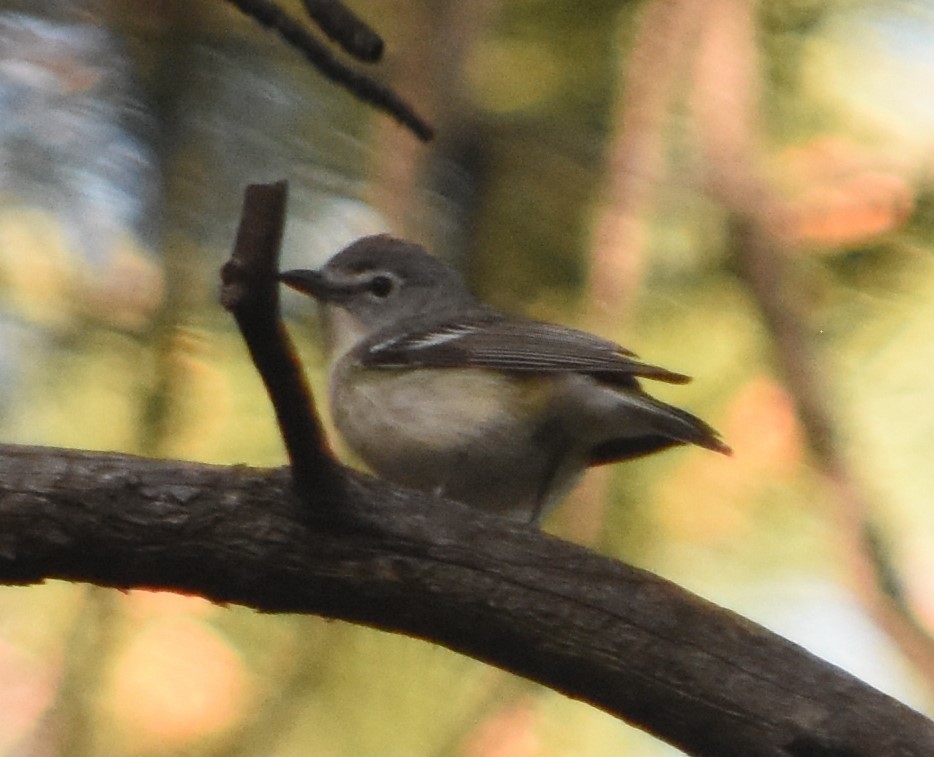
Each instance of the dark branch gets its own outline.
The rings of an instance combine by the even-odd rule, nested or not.
[[[279,315],[278,259],[284,224],[287,195],[286,183],[281,182],[271,185],[250,185],[245,191],[242,215],[233,254],[221,271],[222,284],[221,303],[233,314],[270,397],[289,456],[296,485],[300,492],[321,494],[339,483],[331,453],[302,370]]]
[[[656,578],[619,565],[526,529],[482,518],[454,504],[398,490],[343,469],[329,458],[311,400],[300,377],[291,382],[265,380],[279,414],[316,428],[311,438],[296,436],[296,443],[318,445],[309,450],[289,448],[294,460],[322,457],[319,478],[332,477],[327,489],[307,488],[296,470],[299,491],[313,504],[312,515],[328,514],[338,533],[364,542],[341,559],[367,562],[387,547],[371,568],[392,585],[392,598],[380,589],[365,604],[338,616],[431,639],[528,676],[601,706],[696,754],[803,754],[851,747],[849,723],[841,734],[784,729],[789,705],[769,704],[782,717],[768,725],[779,734],[773,748],[761,749],[768,740],[753,718],[731,699],[734,692],[753,698],[765,682],[790,684],[784,668],[779,679],[761,675],[758,645],[774,642],[783,646],[768,653],[779,660],[792,649],[791,660],[804,653],[759,628],[739,626],[736,618]],[[284,184],[249,187],[234,257],[224,272],[237,271],[236,286],[224,289],[239,302],[256,306],[234,311],[254,356],[271,350],[270,359],[256,360],[259,371],[279,377],[299,371],[279,320],[274,275],[284,214]],[[809,715],[814,698],[813,683],[802,679],[787,689]],[[648,647],[657,651],[650,666],[640,670],[632,657],[642,657]],[[742,648],[723,647],[713,639],[734,639],[745,636]],[[365,597],[369,580],[363,580],[349,593]],[[401,616],[390,620],[385,611],[397,601]],[[928,738],[934,738],[931,724],[921,719]],[[417,509],[406,514],[407,500],[418,501]],[[441,613],[430,622],[430,605]],[[378,512],[389,503],[393,514]],[[600,661],[615,644],[615,652]]]
[[[323,75],[350,91],[362,100],[387,113],[409,129],[422,141],[429,141],[433,135],[432,127],[415,112],[413,108],[390,88],[344,65],[302,25],[269,0],[227,0],[241,11],[266,27],[275,30],[283,40],[302,53],[311,64]]]
[[[309,476],[330,477],[341,485],[303,488],[302,500],[292,494],[289,473],[149,460],[120,455],[14,447],[0,448],[0,583],[25,584],[56,578],[122,588],[166,589],[272,612],[315,613],[427,639],[539,682],[612,713],[695,755],[765,755],[769,757],[927,755],[934,753],[934,723],[760,627],[700,599],[659,578],[519,525],[353,472],[331,462],[318,428],[297,439],[296,462],[309,453]],[[285,203],[284,185],[249,188],[234,257],[225,269],[224,299],[249,339],[257,363],[276,401],[305,390],[282,375],[298,368],[289,354],[263,355],[255,339],[289,353],[278,319],[273,275]]]
[[[267,612],[315,613],[427,639],[532,679],[626,719],[690,753],[700,755],[838,755],[934,755],[934,723],[786,641],[663,580],[522,526],[348,472],[340,502],[321,502],[311,511],[291,493],[288,472],[149,460],[120,455],[15,447],[0,448],[0,583],[25,584],[56,578],[122,588],[141,587],[202,595],[216,602],[241,604]],[[313,515],[338,507],[345,516],[340,522]]]
[[[349,54],[365,62],[374,62],[379,60],[383,51],[383,41],[379,35],[339,0],[302,0],[306,11],[319,27],[328,37],[336,42]]]

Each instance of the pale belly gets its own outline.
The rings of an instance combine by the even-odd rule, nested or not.
[[[477,507],[527,521],[543,503],[546,507],[564,495],[580,475],[583,465],[568,465],[566,446],[562,444],[560,427],[549,419],[551,383],[535,377],[510,377],[484,370],[421,369],[413,371],[375,371],[369,376],[338,384],[353,386],[335,393],[333,380],[331,402],[335,423],[350,448],[379,476],[421,490],[438,493]],[[546,486],[551,496],[541,502]],[[352,366],[338,366],[336,370],[353,370]]]

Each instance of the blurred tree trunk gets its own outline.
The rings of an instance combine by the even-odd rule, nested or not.
[[[789,204],[768,181],[764,169],[765,156],[758,113],[761,77],[755,0],[711,0],[704,4],[699,53],[693,71],[692,105],[697,137],[705,164],[707,189],[735,218],[732,240],[740,271],[772,337],[776,363],[795,404],[814,461],[823,475],[851,587],[867,611],[934,689],[934,639],[922,628],[905,602],[898,577],[875,522],[874,505],[845,458],[842,442],[830,410],[824,378],[806,326],[803,290],[789,259],[793,213]]]
[[[692,0],[649,0],[642,9],[629,48],[620,52],[615,103],[606,156],[604,183],[596,204],[590,242],[586,324],[599,333],[609,321],[617,325],[628,318],[639,292],[646,263],[646,235],[654,206],[655,192],[666,174],[666,131],[681,81],[688,68],[693,52],[702,3]],[[603,525],[612,472],[609,467],[590,469],[575,497],[576,506],[563,512],[563,532],[578,543],[595,544]]]
[[[612,314],[613,319],[625,318],[639,290],[645,264],[646,229],[654,204],[655,192],[666,171],[666,131],[681,83],[691,63],[703,3],[696,0],[649,0],[642,9],[630,47],[619,58],[618,90],[607,157],[604,185],[596,210],[590,254],[589,301],[594,312]]]
[[[461,160],[476,138],[476,118],[467,94],[464,73],[467,59],[497,8],[499,0],[477,0],[468,4],[452,0],[407,0],[393,18],[396,37],[405,41],[404,53],[388,59],[394,89],[404,92],[428,114],[436,128],[436,137],[431,150],[427,150],[409,135],[384,118],[375,118],[369,201],[385,215],[395,233],[418,241],[448,256],[457,256],[464,246],[464,240],[456,238],[453,227],[470,228],[469,219],[451,219],[450,215],[470,206],[469,197],[444,195],[453,170],[462,170],[469,174],[475,166]],[[467,176],[468,183],[476,177]]]

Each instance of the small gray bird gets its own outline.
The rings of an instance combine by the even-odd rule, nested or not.
[[[685,384],[690,378],[636,360],[634,354],[614,343],[575,329],[507,315],[477,301],[468,291],[459,274],[415,244],[386,235],[360,238],[319,269],[281,272],[282,282],[317,299],[323,306],[330,357],[330,400],[334,423],[351,449],[379,476],[424,491],[433,492],[506,517],[536,522],[567,495],[588,466],[627,460],[678,445],[693,444],[728,455],[731,451],[713,428],[691,414],[648,396],[639,385],[638,378]]]

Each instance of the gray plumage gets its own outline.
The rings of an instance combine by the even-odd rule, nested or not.
[[[553,324],[508,316],[476,301],[455,271],[416,245],[385,235],[362,238],[335,256],[319,271],[292,271],[281,274],[283,282],[322,301],[331,352],[330,393],[333,420],[348,444],[379,476],[427,491],[435,491],[476,507],[520,519],[537,520],[567,494],[588,466],[626,460],[677,445],[692,444],[725,454],[731,452],[713,428],[691,414],[653,398],[642,390],[638,378],[685,384],[690,378],[638,360],[632,352],[591,334]]]

